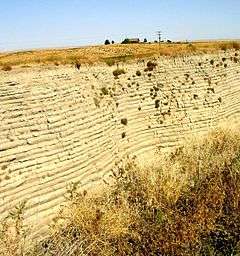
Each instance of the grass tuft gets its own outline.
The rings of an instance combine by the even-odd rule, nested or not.
[[[9,65],[5,64],[4,66],[3,64],[2,70],[5,71],[11,71],[12,69],[13,68]]]
[[[126,73],[124,69],[122,69],[118,68],[114,70],[113,73],[114,77],[118,77],[118,76]]]

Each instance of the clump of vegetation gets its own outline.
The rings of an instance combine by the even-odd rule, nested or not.
[[[116,171],[111,172],[114,180],[108,191],[101,195],[92,197],[85,193],[78,193],[74,186],[70,191],[69,205],[61,210],[50,230],[49,236],[35,246],[30,255],[34,256],[53,255],[87,255],[110,256],[137,255],[141,256],[150,255],[176,255],[193,256],[216,255],[220,256],[233,255],[239,255],[240,249],[240,130],[220,130],[211,133],[200,141],[196,141],[177,148],[167,155],[158,155],[153,165],[145,168],[140,167],[133,161],[128,161]],[[6,247],[6,243],[0,238],[1,245],[0,250]],[[13,244],[8,244],[9,248],[15,248],[15,240]],[[12,254],[3,254],[8,256],[17,255],[14,250]]]
[[[107,58],[104,60],[105,62],[108,66],[112,66],[116,64],[116,60],[113,58]]]
[[[121,136],[122,136],[122,138],[123,140],[126,136],[126,132],[123,132]]]
[[[9,212],[8,216],[2,220],[1,219],[0,226],[0,255],[7,256],[15,256],[26,255],[26,254],[29,250],[30,249],[26,247],[26,238],[29,230],[24,226],[24,214],[26,207],[26,201],[23,201]],[[34,253],[33,256],[35,256]]]
[[[221,44],[220,47],[221,50],[225,51],[229,49],[239,50],[240,48],[240,43],[236,42],[237,41],[234,41],[230,42],[226,42]]]
[[[113,73],[114,76],[117,77],[121,75],[126,73],[124,69],[122,69],[118,68],[114,70]]]
[[[126,125],[127,125],[128,121],[127,118],[122,118],[121,120],[121,124]]]
[[[79,70],[80,70],[81,66],[81,63],[78,61],[76,61],[75,64],[75,68]]]
[[[96,107],[99,108],[100,106],[100,100],[98,98],[94,97],[93,100]]]
[[[237,63],[239,62],[239,59],[236,57],[234,57],[233,60],[236,64]]]
[[[211,65],[214,65],[214,61],[213,58],[210,62]]]
[[[226,44],[222,44],[220,47],[221,50],[226,51],[228,49],[228,45],[225,43]]]
[[[193,97],[195,100],[199,98],[200,97],[196,94],[194,94]]]
[[[147,64],[147,66],[144,71],[146,72],[151,71],[152,71],[157,67],[157,63],[156,63],[152,61],[148,61]]]
[[[156,68],[157,67],[157,63],[150,61],[147,62],[147,67],[149,68],[153,67],[151,68]]]
[[[13,68],[9,65],[5,64],[4,66],[3,64],[2,70],[5,71],[11,71],[12,69]]]
[[[108,66],[112,66],[116,64],[119,64],[121,62],[128,62],[126,61],[130,60],[134,58],[134,56],[130,54],[124,54],[126,55],[122,55],[111,57],[107,57],[102,59]]]
[[[233,49],[238,50],[240,50],[240,43],[236,42],[232,42]]]
[[[138,70],[137,69],[136,74],[137,76],[141,76],[141,72]]]
[[[187,81],[190,77],[190,74],[186,73],[184,75]]]
[[[197,49],[197,47],[191,43],[190,43],[187,45],[188,49],[191,49],[189,50],[195,52]]]
[[[31,66],[29,65],[22,65],[21,68],[31,68]]]
[[[160,106],[160,100],[156,99],[158,100],[155,100],[155,108],[159,108]]]
[[[103,95],[108,95],[109,93],[108,88],[104,87],[103,88],[102,86],[101,91]]]

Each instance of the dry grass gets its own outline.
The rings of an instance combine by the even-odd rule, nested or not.
[[[121,75],[126,73],[124,69],[122,69],[118,68],[114,70],[113,73],[114,77],[117,77]]]
[[[6,64],[2,66],[2,70],[5,71],[11,71],[12,69],[13,68],[9,65]]]
[[[147,68],[144,69],[145,72],[152,71],[156,68],[157,64],[157,63],[150,61],[148,61],[147,64]]]
[[[74,184],[68,191],[68,196],[70,207],[64,208],[59,214],[49,232],[48,238],[37,244],[31,253],[23,255],[105,255],[137,255],[141,256],[150,255],[190,255],[223,255],[239,255],[240,249],[240,130],[218,130],[211,133],[202,140],[177,149],[167,156],[160,155],[153,166],[146,169],[138,167],[135,162],[128,162],[124,168],[119,168],[118,172],[113,173],[115,182],[105,194],[95,198],[90,197],[85,193],[79,194]],[[16,242],[22,243],[23,240],[1,239],[1,248],[16,248]],[[13,251],[9,254],[6,249],[4,255],[21,255]]]
[[[91,64],[99,62],[104,62],[111,66],[119,62],[124,62],[130,60],[162,55],[169,56],[173,56],[202,53],[211,53],[219,50],[236,49],[240,48],[239,42],[218,42],[214,41],[211,42],[181,43],[165,43],[160,45],[155,43],[149,44],[135,44],[125,45],[119,44],[76,48],[62,49],[36,50],[11,53],[4,54],[0,54],[0,66],[7,65],[15,66],[16,65],[43,64],[53,64],[57,63],[62,65],[67,64],[75,64],[77,61],[83,64]]]

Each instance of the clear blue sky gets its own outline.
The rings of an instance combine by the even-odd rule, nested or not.
[[[44,47],[55,47],[81,45],[101,43],[107,38],[119,41],[127,37],[135,37],[146,38],[154,40],[156,30],[162,30],[164,39],[181,40],[210,39],[233,39],[240,38],[240,0],[0,0],[0,50],[22,49]]]

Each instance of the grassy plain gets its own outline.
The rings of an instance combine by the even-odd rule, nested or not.
[[[135,59],[139,59],[162,55],[165,56],[173,56],[208,53],[212,53],[220,50],[235,49],[240,49],[240,43],[237,41],[214,41],[210,42],[177,43],[160,43],[162,44],[154,43],[130,44],[122,44],[91,46],[77,48],[55,49],[51,49],[35,50],[18,52],[0,53],[0,66],[7,71],[10,71],[10,67],[19,65],[23,67],[28,67],[34,64],[40,64],[44,65],[47,64],[62,65],[78,63],[87,64],[91,64],[104,62],[109,65],[112,65],[119,62],[123,62]]]

